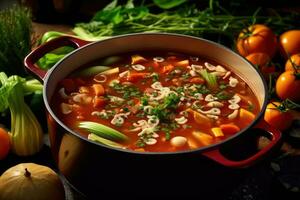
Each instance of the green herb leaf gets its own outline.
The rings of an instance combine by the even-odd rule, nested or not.
[[[154,3],[158,6],[163,9],[168,9],[173,8],[182,4],[186,2],[186,0],[153,0]]]

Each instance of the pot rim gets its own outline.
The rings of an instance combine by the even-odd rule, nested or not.
[[[87,44],[76,49],[68,54],[62,59],[53,66],[46,74],[44,79],[43,96],[44,103],[48,113],[49,113],[60,126],[70,133],[77,137],[86,141],[86,142],[94,144],[112,150],[119,151],[125,153],[134,154],[157,155],[162,155],[183,154],[201,152],[208,151],[214,149],[222,144],[234,139],[244,133],[260,121],[265,110],[268,102],[267,101],[268,99],[267,84],[263,77],[263,74],[251,63],[246,59],[240,55],[229,48],[221,44],[217,43],[213,41],[198,37],[181,34],[173,33],[131,33],[129,34],[125,34],[116,36]],[[85,137],[82,136],[71,129],[62,122],[55,114],[51,108],[48,101],[46,96],[48,79],[50,79],[51,75],[55,70],[59,70],[59,66],[63,63],[65,59],[69,58],[71,56],[75,56],[80,50],[85,48],[89,48],[89,46],[98,45],[108,40],[113,40],[122,38],[139,36],[140,35],[151,35],[153,36],[158,35],[171,36],[181,38],[188,38],[196,40],[200,40],[207,43],[217,46],[231,53],[247,62],[255,70],[262,80],[263,84],[264,92],[264,99],[260,111],[254,120],[247,126],[243,129],[237,133],[219,142],[210,145],[195,149],[171,152],[143,152],[135,151],[127,149],[111,147],[106,145],[89,140]]]

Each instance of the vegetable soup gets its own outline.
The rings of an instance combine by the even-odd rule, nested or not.
[[[90,64],[82,67],[71,74],[60,82],[51,101],[55,113],[65,125],[90,140],[114,147],[128,149],[136,151],[167,152],[195,149],[219,142],[235,134],[251,123],[259,112],[259,104],[253,92],[245,82],[228,68],[220,63],[205,58],[170,52],[135,52],[106,58],[96,61],[97,66]]]

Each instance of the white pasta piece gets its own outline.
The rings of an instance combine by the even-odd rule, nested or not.
[[[117,103],[121,103],[125,101],[125,99],[115,96],[107,96],[110,98],[110,102]]]
[[[239,110],[235,110],[230,114],[228,115],[228,119],[232,120],[233,119],[234,119],[238,116]]]
[[[162,57],[155,57],[152,59],[156,62],[163,62],[165,59]]]
[[[239,95],[235,94],[230,100],[227,101],[231,104],[237,104],[241,101],[241,97]]]
[[[155,82],[151,85],[152,88],[157,90],[161,90],[163,87],[161,83],[162,82],[157,82],[159,81]]]
[[[221,110],[218,108],[211,108],[210,110],[204,111],[200,109],[198,109],[196,110],[204,114],[215,115],[220,115],[221,114]]]
[[[129,72],[128,70],[125,71],[120,73],[119,76],[119,77],[123,78],[122,77],[128,76]]]
[[[227,71],[225,68],[220,65],[217,65],[215,69],[216,72],[221,72],[226,73]]]
[[[214,101],[207,103],[207,105],[205,106],[211,107],[215,107],[220,108],[224,106],[224,104],[220,102],[216,101]]]
[[[151,113],[153,109],[153,107],[149,105],[143,107],[144,112],[148,113],[146,114],[151,114]]]
[[[225,75],[224,74],[223,79],[225,79],[231,75],[231,71],[227,71]]]
[[[229,78],[229,86],[232,87],[236,87],[237,83],[238,85],[238,80],[237,79],[232,77],[231,75]]]
[[[86,104],[90,103],[92,100],[92,98],[86,94],[81,94],[79,93],[75,95],[74,94],[73,98],[72,98],[74,102]]]
[[[153,138],[150,138],[148,139],[144,142],[148,145],[153,145],[157,143],[157,140]]]
[[[65,88],[61,88],[58,92],[63,99],[68,99],[68,96],[65,92]]]
[[[145,66],[144,66],[140,64],[135,64],[137,65],[132,65],[132,68],[137,71],[141,71],[145,70]]]
[[[93,81],[94,79],[95,82],[102,83],[106,82],[107,78],[106,75],[102,74],[98,74],[94,77]]]
[[[241,107],[237,104],[230,104],[228,107],[229,109],[236,110],[240,108]]]
[[[61,110],[63,114],[68,114],[72,112],[72,108],[73,106],[69,104],[64,103],[60,103],[62,104],[59,106],[61,106]]]
[[[111,120],[111,124],[116,125],[116,124],[118,125],[122,125],[124,122],[124,118],[128,118],[126,117],[131,113],[129,112],[125,113],[121,113],[114,115],[113,119]]]
[[[197,57],[193,57],[195,56],[189,58],[191,59],[189,60],[194,61],[198,61],[200,59]]]
[[[204,100],[208,102],[211,102],[217,100],[217,97],[215,97],[211,94],[210,94],[206,95],[206,96]]]
[[[187,118],[186,118],[183,116],[179,118],[175,118],[175,121],[179,124],[184,124],[188,121]]]
[[[215,71],[216,68],[217,67],[207,62],[204,63],[204,64],[206,68],[210,70],[211,71]]]

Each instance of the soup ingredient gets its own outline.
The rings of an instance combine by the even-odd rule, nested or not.
[[[285,71],[295,71],[300,72],[300,53],[296,54],[295,54],[291,56],[290,56],[286,62],[285,67]]]
[[[32,163],[22,163],[17,165],[10,168],[3,173],[0,178],[0,199],[5,200],[60,200],[65,200],[65,194],[63,184],[58,176],[53,170],[48,167]]]
[[[197,140],[198,141],[203,145],[205,146],[209,145],[213,143],[213,136],[209,135],[210,134],[203,133],[199,131],[193,131],[192,134]]]
[[[250,123],[251,122],[255,119],[255,115],[251,112],[245,109],[241,108],[240,111],[240,115],[239,113],[240,118],[244,120],[245,121]]]
[[[31,51],[31,36],[32,30],[31,19],[31,15],[30,11],[26,8],[21,6],[13,6],[8,9],[4,9],[0,11],[0,64],[0,71],[7,73],[9,75],[18,75],[23,76],[27,75],[23,64],[23,60],[27,54]]]
[[[240,128],[234,124],[230,124],[232,123],[228,124],[222,124],[221,123],[220,128],[224,134],[228,134],[232,135],[240,131]]]
[[[104,125],[95,122],[85,121],[84,121],[79,123],[78,127],[83,129],[91,133],[93,133],[103,138],[114,141],[124,141],[128,140],[128,137],[120,132],[114,129]]]
[[[185,137],[181,136],[175,136],[177,137],[173,137],[170,141],[171,145],[177,148],[178,148],[182,147],[186,144],[187,140]]]
[[[277,48],[277,40],[276,36],[270,28],[265,25],[261,24],[254,24],[245,29],[243,29],[241,33],[239,35],[237,42],[237,49],[240,54],[245,57],[246,56],[252,53],[258,53],[256,52],[265,53],[270,57],[272,58],[276,52]]]
[[[10,149],[10,140],[8,132],[5,129],[1,128],[0,129],[0,160],[4,159],[8,154]]]
[[[286,130],[287,129],[291,126],[293,119],[292,112],[291,114],[290,109],[287,108],[285,103],[277,102],[278,101],[273,101],[268,104],[264,115],[264,120],[272,126],[276,127],[277,128],[282,131]]]
[[[8,108],[10,109],[11,117],[11,147],[13,152],[20,156],[25,156],[32,155],[38,152],[41,148],[43,144],[43,135],[41,126],[35,116],[32,112],[28,106],[24,101],[24,94],[39,90],[42,91],[42,85],[38,81],[34,80],[26,80],[20,77],[15,75],[7,77],[5,73],[1,72],[0,75],[0,83],[2,84],[0,88],[0,112],[2,112]]]
[[[217,76],[211,73],[207,72],[207,70],[205,69],[203,70],[201,70],[200,73],[203,78],[204,78],[208,85],[210,89],[211,89],[215,90],[218,86],[217,80]]]
[[[299,102],[300,100],[300,91],[299,93],[300,87],[300,74],[296,72],[290,71],[285,71],[279,76],[276,82],[276,93],[280,99],[285,100],[285,99],[289,99],[293,101]]]
[[[257,53],[252,53],[245,57],[249,61],[259,69],[263,74],[266,79],[270,77],[268,76],[276,71],[276,70],[275,66],[271,63],[271,59],[269,55],[265,53],[260,53],[261,52]]]
[[[286,58],[294,54],[300,53],[300,30],[290,30],[285,32],[280,35],[280,50],[282,55]]]
[[[88,136],[88,138],[89,140],[97,142],[111,147],[118,148],[124,148],[123,145],[120,144],[110,140],[104,138],[92,133],[91,132]]]
[[[221,128],[217,127],[215,127],[211,129],[212,132],[215,137],[223,137],[224,135],[224,134]]]

